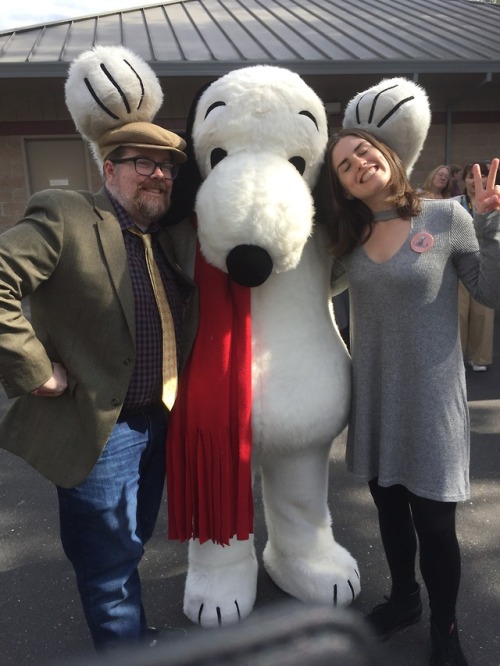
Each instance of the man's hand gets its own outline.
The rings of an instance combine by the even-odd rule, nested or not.
[[[53,371],[52,375],[47,382],[32,392],[32,396],[43,397],[59,397],[66,389],[68,384],[66,368],[61,363],[52,363]]]

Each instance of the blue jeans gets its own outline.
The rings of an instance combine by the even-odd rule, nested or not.
[[[103,452],[87,479],[79,485],[70,489],[57,488],[59,501],[61,539],[64,551],[74,568],[84,612],[95,647],[102,648],[124,640],[139,640],[145,637],[147,629],[141,597],[141,585],[138,570],[145,544],[153,533],[159,510],[164,486],[165,464],[166,410],[161,406],[146,408],[132,415],[121,417],[115,426]]]

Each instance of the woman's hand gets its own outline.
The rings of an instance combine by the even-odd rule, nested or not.
[[[500,210],[500,185],[495,185],[497,173],[500,159],[496,158],[492,160],[485,187],[483,184],[480,168],[478,164],[474,164],[472,168],[474,179],[475,192],[474,209],[479,213],[487,213],[496,210]]]

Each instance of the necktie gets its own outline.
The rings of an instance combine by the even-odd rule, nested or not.
[[[144,248],[147,268],[158,310],[161,322],[162,336],[162,374],[163,384],[162,401],[170,411],[175,401],[178,381],[177,372],[177,358],[175,332],[174,324],[172,315],[159,270],[154,258],[151,234],[142,232],[130,227],[130,231],[141,238]]]

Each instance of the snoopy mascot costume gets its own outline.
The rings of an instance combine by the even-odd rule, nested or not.
[[[252,476],[260,472],[268,541],[264,551],[264,565],[277,586],[302,601],[336,605],[349,605],[361,590],[357,562],[333,537],[327,501],[329,454],[333,439],[346,427],[350,401],[350,359],[333,320],[330,289],[331,258],[323,228],[315,228],[312,189],[318,177],[328,137],[327,118],[322,102],[298,75],[280,67],[256,66],[230,72],[206,88],[196,104],[192,133],[194,153],[201,178],[195,206],[199,244],[194,275],[200,289],[200,327],[172,417],[167,446],[169,536],[189,541],[189,561],[183,609],[191,620],[206,627],[235,622],[249,615],[255,602],[258,569],[253,536]]]
[[[352,556],[334,540],[327,503],[329,454],[332,441],[346,425],[349,410],[350,363],[332,317],[330,279],[333,262],[323,228],[315,224],[311,192],[317,180],[327,141],[327,120],[322,102],[297,74],[278,67],[256,66],[231,72],[207,87],[196,102],[192,124],[192,146],[200,179],[195,206],[199,244],[194,275],[200,287],[200,330],[175,408],[167,445],[167,465],[170,537],[189,540],[189,560],[183,610],[192,621],[208,627],[239,621],[251,612],[255,599],[258,567],[253,542],[251,482],[253,473],[260,472],[268,540],[262,555],[267,572],[281,589],[306,603],[349,605],[361,591],[358,567]],[[424,90],[406,79],[390,79],[356,96],[346,108],[345,125],[364,127],[393,144],[410,170],[421,150],[431,118]]]

